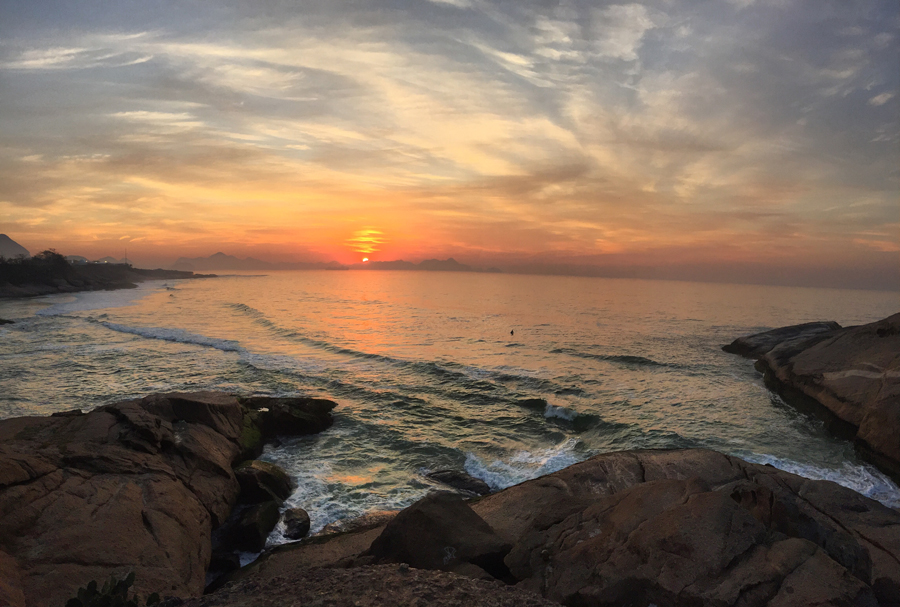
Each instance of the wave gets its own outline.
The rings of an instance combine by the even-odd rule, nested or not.
[[[569,439],[550,448],[533,451],[518,451],[506,460],[498,459],[488,462],[470,452],[466,454],[464,469],[468,474],[485,482],[495,491],[560,470],[583,460],[579,448],[581,444],[577,439]]]
[[[677,367],[681,366],[671,363],[662,363],[642,356],[626,355],[607,355],[584,352],[570,348],[558,348],[550,350],[550,353],[557,354],[566,354],[572,356],[586,359],[597,360],[635,366],[660,367]]]
[[[889,477],[870,466],[843,462],[838,469],[823,467],[780,458],[771,455],[752,453],[742,453],[738,456],[749,462],[760,464],[768,464],[778,469],[814,480],[828,480],[855,491],[892,508],[900,508],[900,489]]]
[[[282,338],[292,340],[320,350],[361,360],[372,361],[408,370],[437,379],[442,383],[456,383],[467,390],[478,391],[493,391],[497,387],[491,382],[514,383],[532,392],[565,393],[581,390],[579,388],[563,387],[550,380],[527,375],[527,370],[516,369],[511,372],[509,368],[502,367],[494,370],[460,364],[450,361],[416,361],[363,351],[308,337],[297,331],[284,328],[271,321],[259,310],[242,303],[230,303],[225,306],[253,318],[254,322],[269,329]]]
[[[226,352],[243,352],[244,350],[237,341],[232,340],[212,338],[178,329],[151,327],[136,327],[108,322],[98,323],[111,330],[123,333],[131,334],[153,339],[157,339],[165,341],[190,344],[214,348]]]

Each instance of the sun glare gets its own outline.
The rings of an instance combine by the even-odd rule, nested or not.
[[[364,263],[369,261],[369,258],[368,257],[364,257],[363,259],[362,257],[362,262],[364,262]]]
[[[379,251],[379,245],[383,244],[386,240],[380,230],[369,228],[365,228],[354,232],[353,238],[347,239],[346,244],[353,250],[358,253],[369,254]]]

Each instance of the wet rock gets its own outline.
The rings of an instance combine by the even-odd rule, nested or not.
[[[269,535],[276,525],[279,519],[279,502],[269,501],[250,506],[241,511],[229,536],[229,544],[234,548],[241,551],[257,553],[263,550]]]
[[[414,562],[404,575],[415,575],[418,567],[440,569],[473,578],[496,577],[564,604],[622,606],[639,604],[761,607],[765,605],[884,605],[900,603],[900,513],[848,489],[826,481],[814,481],[707,450],[647,450],[606,454],[468,503],[455,494],[432,495],[400,513],[385,527],[309,538],[269,550],[256,563],[237,572],[232,580],[242,587],[278,588],[281,580],[303,578],[314,567],[348,568],[359,576],[381,561]],[[501,565],[497,559],[511,546]]]
[[[491,490],[487,483],[464,472],[455,470],[439,470],[426,474],[427,477],[434,480],[459,490],[472,496],[478,496],[490,494]]]
[[[330,411],[337,405],[331,400],[301,397],[250,397],[241,402],[246,408],[257,411],[257,424],[264,440],[278,436],[291,436],[318,433],[330,427],[334,421]]]
[[[741,337],[721,348],[726,352],[737,354],[749,358],[758,358],[771,350],[776,346],[787,341],[800,342],[825,335],[842,327],[838,323],[831,321],[826,322],[812,322],[789,326]]]
[[[768,386],[782,395],[786,402],[819,415],[835,433],[853,439],[862,455],[896,480],[900,480],[900,353],[900,313],[886,319],[865,325],[827,331],[808,339],[788,339],[776,344],[758,357],[757,367],[764,375]]]
[[[477,566],[497,578],[504,578],[509,574],[503,560],[511,546],[497,535],[491,527],[468,506],[459,495],[447,492],[438,492],[429,495],[402,511],[387,524],[383,532],[375,539],[366,555],[374,558],[375,562],[402,562],[417,568],[451,570],[465,563]]]
[[[309,533],[311,524],[309,515],[303,508],[293,508],[286,510],[282,518],[285,528],[284,536],[295,541],[303,538]]]
[[[272,501],[282,502],[290,496],[293,489],[293,483],[285,471],[276,465],[268,462],[257,460],[251,460],[242,463],[234,469],[235,476],[241,488],[239,499],[241,503],[248,504]]]
[[[395,510],[388,511],[372,511],[358,517],[337,520],[325,526],[316,535],[324,535],[338,533],[343,533],[368,530],[377,527],[382,527],[395,517],[400,512]]]

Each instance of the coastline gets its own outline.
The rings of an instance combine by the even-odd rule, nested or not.
[[[879,605],[900,601],[900,512],[834,483],[809,479],[706,449],[647,449],[606,453],[486,496],[469,499],[451,487],[430,494],[401,511],[348,531],[314,536],[269,550],[251,564],[238,569],[237,552],[264,540],[279,518],[288,518],[283,501],[292,484],[276,466],[253,459],[274,436],[328,432],[336,403],[322,399],[238,397],[223,392],[161,394],[104,406],[87,413],[75,410],[47,416],[0,420],[0,604],[18,607],[61,604],[92,580],[129,576],[141,598],[155,592],[166,597],[162,604],[198,607],[262,605],[300,595],[311,604],[352,605],[396,605],[398,597],[408,597],[412,604],[492,606],[606,605],[612,607],[640,604],[761,607],[777,604]],[[212,565],[231,572],[209,587]]]
[[[136,283],[150,280],[170,280],[213,278],[218,276],[214,274],[198,274],[188,271],[156,269],[138,269],[127,265],[111,264],[72,265],[70,274],[64,278],[57,278],[41,281],[34,280],[18,284],[0,283],[0,299],[24,298],[55,294],[136,288]]]

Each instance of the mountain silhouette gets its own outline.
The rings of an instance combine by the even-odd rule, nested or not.
[[[21,256],[30,257],[29,251],[6,235],[4,234],[0,234],[0,257],[11,259]]]

